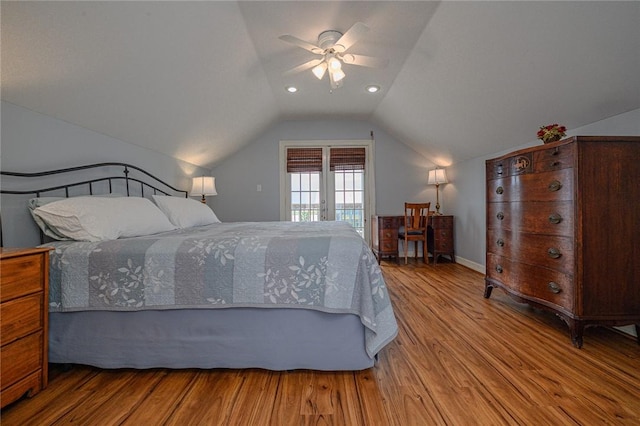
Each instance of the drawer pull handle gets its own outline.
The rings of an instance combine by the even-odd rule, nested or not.
[[[504,190],[502,186],[500,186],[496,189],[496,193],[499,194],[503,194]]]
[[[556,283],[552,281],[548,283],[548,287],[551,292],[555,294],[557,294],[561,292],[562,290],[560,286]]]
[[[498,239],[496,243],[498,246],[503,247],[504,245],[504,240],[502,239]]]
[[[562,188],[562,184],[559,181],[555,180],[551,182],[548,187],[549,191],[554,192],[559,190]]]
[[[391,233],[390,232],[386,232],[385,235],[387,237],[391,237]]]
[[[503,269],[501,265],[497,265],[495,268],[495,269],[498,273],[502,273],[503,271]]]
[[[498,212],[496,216],[498,218],[496,219],[503,220],[504,218],[504,213],[502,212]]]
[[[559,161],[555,161],[551,163],[552,168],[553,167],[556,167],[560,165],[562,163]]]
[[[550,215],[548,219],[550,223],[554,224],[558,224],[562,221],[562,217],[561,215],[557,213],[554,213]]]
[[[561,257],[561,253],[559,249],[557,248],[551,247],[553,248],[549,248],[547,252],[549,256],[550,257],[554,259]]]
[[[559,155],[560,151],[559,147],[555,147],[553,153],[552,151],[552,155],[557,156],[555,155]]]

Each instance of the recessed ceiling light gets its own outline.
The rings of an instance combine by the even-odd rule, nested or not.
[[[366,87],[366,91],[370,93],[375,93],[379,91],[380,90],[380,86],[374,85],[370,85]]]
[[[286,89],[289,93],[295,93],[299,90],[296,87],[292,86],[287,86]]]

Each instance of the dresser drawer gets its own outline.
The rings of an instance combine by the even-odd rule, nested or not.
[[[0,305],[0,316],[3,320],[1,324],[0,337],[3,345],[11,342],[21,337],[38,330],[43,327],[43,320],[41,315],[42,297],[42,293],[36,293],[31,295],[5,302]]]
[[[564,201],[560,202],[539,202],[517,203],[489,203],[487,207],[487,221],[488,229],[496,229],[524,233],[539,233],[548,235],[573,236],[574,216],[573,201]]]
[[[43,256],[39,255],[31,255],[5,259],[2,262],[2,283],[1,302],[28,294],[43,290]]]
[[[546,305],[555,305],[569,311],[574,311],[574,299],[573,280],[571,275],[548,269],[511,260],[507,258],[491,254],[487,254],[487,277],[498,281],[507,287],[511,293]]]
[[[534,152],[533,159],[533,163],[534,171],[537,172],[551,171],[573,167],[575,156],[575,144],[567,144]]]
[[[515,233],[515,235],[510,231],[493,228],[488,230],[487,235],[487,251],[516,261],[544,267],[569,274],[573,271],[574,263],[573,238],[569,237],[534,234]]]
[[[573,189],[573,168],[533,174],[528,174],[507,178],[491,180],[487,182],[487,200],[490,202],[513,201],[554,201],[571,200],[574,198]]]
[[[3,389],[13,384],[19,380],[42,368],[43,340],[43,332],[39,331],[5,346],[2,346],[0,360],[2,366],[1,387]]]
[[[509,176],[509,159],[498,159],[496,160],[490,160],[486,161],[486,179],[494,179],[501,178]]]

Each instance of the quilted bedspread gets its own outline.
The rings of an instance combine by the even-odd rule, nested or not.
[[[296,308],[312,309],[332,313],[349,313],[358,315],[365,328],[366,352],[372,357],[397,334],[397,325],[383,276],[376,260],[366,243],[349,224],[341,222],[239,222],[216,224],[141,237],[98,242],[57,242],[45,244],[52,247],[50,273],[50,312],[63,312],[98,310],[125,311],[175,309],[205,309],[235,307]]]

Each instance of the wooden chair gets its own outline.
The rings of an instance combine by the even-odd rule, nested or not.
[[[417,260],[417,254],[418,242],[422,240],[423,250],[423,258],[425,263],[428,263],[427,242],[427,222],[429,213],[430,203],[405,203],[404,226],[399,229],[398,234],[398,238],[403,241],[405,264],[407,264],[408,246],[408,241],[414,241],[414,255]]]

